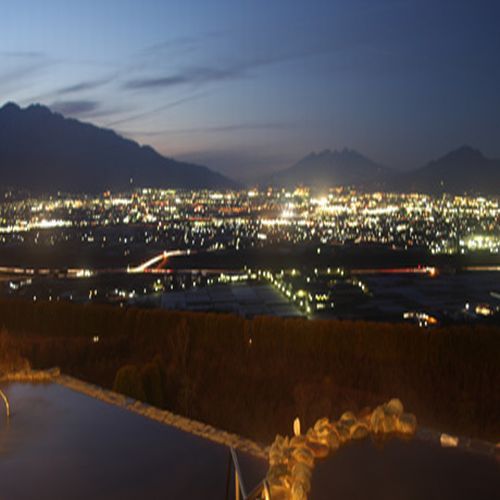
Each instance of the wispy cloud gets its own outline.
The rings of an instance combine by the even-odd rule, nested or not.
[[[113,79],[111,77],[102,79],[89,81],[82,81],[59,89],[54,92],[54,94],[64,95],[92,90],[99,88],[108,83]]]
[[[207,95],[209,92],[204,92],[189,96],[169,102],[164,105],[142,112],[127,116],[125,118],[113,121],[106,124],[107,127],[112,127],[118,125],[120,125],[140,119],[169,109],[174,108],[188,102],[199,99]]]
[[[170,129],[150,131],[129,131],[128,135],[137,135],[145,137],[151,136],[192,134],[201,133],[205,134],[210,133],[230,133],[242,131],[265,130],[284,130],[289,129],[291,125],[289,123],[279,122],[258,122],[256,123],[235,123],[226,125],[216,126],[197,127],[180,129]]]
[[[49,107],[54,111],[62,114],[62,115],[80,119],[101,118],[108,119],[111,117],[124,112],[124,108],[117,106],[110,106],[100,101],[94,100],[66,100],[53,102]],[[103,120],[99,120],[100,123]]]
[[[5,57],[11,58],[26,59],[39,59],[47,57],[44,52],[38,51],[0,51],[0,56]]]
[[[0,91],[4,93],[15,93],[23,89],[33,86],[34,78],[45,72],[52,66],[58,62],[44,54],[46,53],[35,51],[0,51]]]
[[[181,130],[178,130],[178,133],[204,132],[215,132],[213,133],[252,130],[282,130],[290,128],[290,123],[281,122],[255,122],[251,123],[238,123],[226,125],[193,128]]]
[[[0,87],[16,82],[19,84],[21,80],[36,73],[40,69],[38,65],[31,65],[25,66],[23,65],[0,73]]]
[[[184,51],[193,49],[199,41],[198,37],[192,36],[184,36],[175,38],[147,46],[140,51],[140,56],[152,56],[166,52],[164,51],[179,50]]]
[[[98,101],[88,100],[72,100],[70,101],[57,101],[53,103],[49,106],[52,110],[64,115],[75,116],[88,115],[96,112],[100,108],[100,104]]]
[[[151,56],[162,55],[167,52],[171,52],[173,51],[182,53],[193,50],[205,43],[209,40],[218,38],[227,34],[227,31],[212,31],[188,36],[180,36],[165,40],[161,42],[154,44],[145,47],[139,52],[140,56]]]
[[[309,50],[281,54],[265,55],[245,60],[236,61],[218,66],[202,66],[190,67],[178,72],[164,75],[131,79],[124,83],[124,88],[131,90],[146,90],[168,88],[183,85],[201,86],[205,84],[227,80],[239,79],[251,76],[252,70],[267,66],[281,63],[321,53],[325,49],[313,49]]]
[[[15,51],[0,51],[0,58],[4,59],[5,65],[0,70],[0,83],[4,83],[13,79],[20,78],[42,69],[53,63],[43,52]]]
[[[232,68],[220,68],[199,67],[195,68],[190,68],[183,72],[166,76],[150,78],[140,78],[126,82],[125,88],[134,90],[166,88],[186,84],[201,84],[235,78],[241,75],[241,68],[236,67]]]

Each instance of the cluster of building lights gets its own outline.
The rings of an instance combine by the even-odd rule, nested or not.
[[[400,248],[423,247],[436,254],[464,253],[479,250],[498,253],[500,248],[500,199],[468,196],[431,196],[423,194],[367,193],[338,188],[316,197],[308,189],[286,190],[262,190],[216,192],[203,190],[185,191],[144,189],[125,194],[93,196],[65,196],[42,198],[7,199],[0,203],[0,243],[25,242],[32,244],[56,245],[62,241],[76,241],[84,244],[105,246],[119,244],[124,246],[137,243],[175,248],[215,249],[257,247],[279,243],[359,244],[372,243],[394,246]],[[119,232],[109,233],[108,228],[122,228]]]

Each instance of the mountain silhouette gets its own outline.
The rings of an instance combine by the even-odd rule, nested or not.
[[[331,151],[327,149],[319,153],[313,152],[292,166],[263,179],[259,184],[283,187],[291,187],[302,185],[318,188],[352,185],[364,185],[368,183],[376,183],[390,174],[390,169],[374,162],[354,150],[347,149]]]
[[[500,160],[487,158],[478,150],[468,146],[463,146],[415,170],[403,172],[385,167],[352,150],[346,149],[339,151],[326,150],[319,153],[312,153],[290,167],[266,177],[258,183],[262,186],[271,186],[291,188],[299,186],[308,186],[314,188],[327,188],[337,186],[354,186],[370,191],[381,190],[401,192],[419,192],[433,194],[445,193],[458,194],[468,193],[475,194],[500,194]]]
[[[66,118],[44,106],[36,104],[23,109],[11,102],[0,108],[0,152],[1,186],[27,189],[37,192],[65,191],[70,192],[101,192],[109,189],[120,190],[132,187],[180,188],[193,189],[208,188],[219,189],[238,187],[236,183],[220,174],[202,166],[181,162],[164,157],[149,146],[143,146],[112,131],[73,119]]]
[[[457,194],[468,193],[493,194],[500,194],[500,160],[487,158],[478,150],[468,146],[463,146],[415,170],[398,176],[388,183],[398,190],[431,193],[438,193],[445,192]]]

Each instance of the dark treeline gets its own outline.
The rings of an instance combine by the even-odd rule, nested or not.
[[[249,321],[234,315],[179,312],[98,305],[78,305],[60,302],[38,303],[1,299],[0,304],[0,326],[9,340],[9,349],[16,348],[36,369],[59,365],[64,372],[106,387],[111,387],[169,410],[263,441],[268,441],[278,432],[290,434],[293,418],[298,415],[306,426],[321,416],[335,417],[346,409],[358,410],[375,405],[394,396],[401,398],[422,423],[442,430],[496,440],[500,434],[500,328],[493,326],[461,326],[424,330],[411,325],[340,321],[315,321],[261,317]]]

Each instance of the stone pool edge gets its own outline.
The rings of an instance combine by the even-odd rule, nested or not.
[[[59,367],[48,370],[34,370],[8,373],[0,377],[0,381],[29,383],[52,382],[98,400],[121,408],[163,424],[171,426],[188,433],[237,450],[251,455],[257,458],[268,460],[268,448],[241,436],[218,429],[210,425],[175,414],[166,410],[162,410],[142,402],[133,399],[123,395],[67,375],[61,374]]]
[[[0,376],[0,381],[33,383],[42,382],[52,382],[99,400],[183,431],[225,446],[231,447],[239,451],[251,454],[255,457],[268,460],[269,446],[263,446],[249,439],[216,428],[210,425],[175,414],[166,410],[162,410],[147,404],[101,387],[61,373],[59,367],[46,370],[28,370],[8,373]],[[414,436],[416,440],[434,443],[445,448],[455,448],[474,453],[494,457],[500,457],[500,443],[495,444],[487,441],[460,436],[456,436],[425,427],[417,426],[417,430]]]

